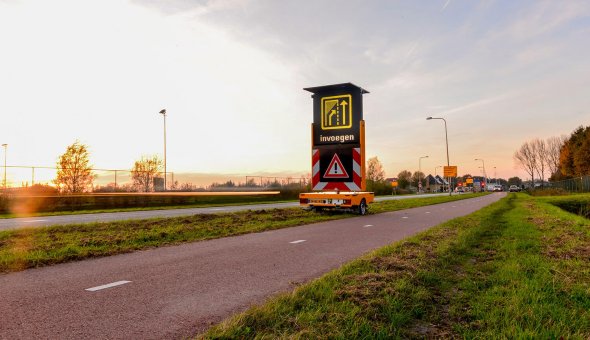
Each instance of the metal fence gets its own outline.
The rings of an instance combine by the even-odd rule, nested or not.
[[[581,193],[586,192],[590,192],[590,176],[583,176],[561,181],[551,182],[551,187],[555,188],[559,188],[569,192],[576,192]]]
[[[285,177],[241,175],[218,175],[213,177],[205,175],[192,173],[181,173],[167,172],[167,190],[185,191],[222,190],[273,189],[288,187],[304,187],[310,183],[310,179],[303,176],[299,177]],[[58,167],[8,165],[5,167],[0,165],[0,190],[4,189],[11,190],[30,187],[36,185],[45,185],[54,186],[54,180],[57,176]],[[92,169],[94,179],[91,192],[132,192],[136,191],[130,169]],[[163,177],[163,173],[159,173],[159,178]]]

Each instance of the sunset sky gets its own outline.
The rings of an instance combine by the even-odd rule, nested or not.
[[[498,177],[526,176],[515,166],[511,155],[526,140],[571,133],[577,126],[590,124],[590,1],[302,1],[194,0],[98,1],[70,0],[34,1],[0,0],[0,128],[0,144],[8,143],[8,165],[53,166],[66,147],[77,139],[90,146],[92,164],[99,168],[129,169],[141,155],[163,154],[162,108],[167,109],[167,162],[169,171],[208,174],[306,174],[310,172],[310,124],[312,120],[312,99],[302,88],[350,81],[370,91],[364,98],[367,157],[378,156],[390,177],[403,170],[417,171],[419,156],[430,155],[422,161],[422,171],[433,174],[436,166],[446,163],[443,121],[425,121],[428,116],[447,118],[451,164],[459,166],[459,174],[480,174],[478,158],[483,158],[490,176],[495,165]]]

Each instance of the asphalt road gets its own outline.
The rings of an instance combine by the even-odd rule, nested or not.
[[[215,323],[254,304],[261,303],[274,294],[291,290],[296,284],[309,281],[369,251],[417,233],[450,219],[471,213],[504,197],[506,193],[497,193],[487,196],[406,210],[326,222],[303,226],[168,247],[0,275],[0,339],[29,339],[33,338],[66,339],[106,338],[111,339],[166,339],[187,337],[203,331]]]
[[[257,210],[279,208],[294,207],[299,206],[299,202],[289,202],[285,203],[258,204],[199,208],[190,208],[155,210],[103,213],[51,216],[47,216],[20,218],[14,218],[0,219],[0,230],[5,230],[16,229],[24,227],[38,227],[54,225],[73,224],[100,222],[106,222],[120,220],[143,219],[162,217],[174,217],[198,214],[203,214],[249,210]],[[377,201],[384,200],[406,199],[411,198],[440,196],[445,194],[423,194],[421,195],[385,196],[376,198]]]

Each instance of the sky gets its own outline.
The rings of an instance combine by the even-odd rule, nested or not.
[[[484,160],[489,177],[527,176],[515,166],[512,155],[521,144],[530,139],[570,134],[578,125],[590,126],[590,3],[586,1],[320,1],[190,0],[100,1],[68,0],[38,1],[0,0],[0,143],[7,143],[7,165],[53,166],[69,144],[77,140],[89,146],[93,167],[107,169],[128,169],[143,155],[163,155],[163,117],[158,112],[167,109],[167,171],[204,175],[303,175],[311,173],[310,132],[312,101],[304,87],[351,82],[371,92],[364,96],[367,158],[378,156],[389,178],[404,170],[417,171],[421,155],[422,172],[434,174],[436,167],[446,163],[444,127],[442,120],[426,121],[428,115],[447,119],[450,163],[458,166],[459,174],[481,175],[477,158]],[[18,181],[15,169],[9,180]]]

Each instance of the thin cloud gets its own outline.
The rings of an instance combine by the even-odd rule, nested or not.
[[[590,13],[587,3],[575,1],[556,2],[552,1],[537,2],[535,7],[531,8],[524,8],[518,15],[516,20],[504,29],[492,35],[495,38],[509,38],[516,41],[520,41],[534,38],[554,31],[562,27],[568,23],[578,18],[587,17]]]
[[[514,93],[507,93],[496,96],[482,99],[465,104],[448,110],[444,110],[436,115],[450,115],[455,113],[480,107],[488,105],[508,99],[514,96]]]
[[[445,10],[449,4],[451,0],[447,0],[443,7],[441,8],[441,12]]]

